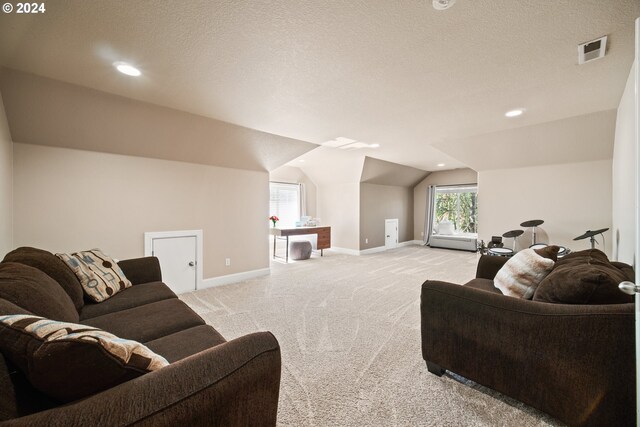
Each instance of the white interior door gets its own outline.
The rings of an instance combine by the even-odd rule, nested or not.
[[[160,263],[163,280],[174,292],[179,293],[189,292],[196,290],[197,280],[196,270],[197,256],[197,240],[195,236],[152,238],[152,254],[158,258]]]
[[[388,249],[397,247],[398,243],[398,219],[385,219],[385,248]]]

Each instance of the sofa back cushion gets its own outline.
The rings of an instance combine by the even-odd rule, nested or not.
[[[21,263],[39,269],[55,280],[65,291],[71,299],[78,312],[84,305],[83,291],[79,281],[71,269],[65,263],[52,253],[44,250],[31,247],[20,247],[10,252],[5,256],[4,261]]]
[[[123,339],[97,328],[79,324],[54,321],[29,314],[0,316],[0,349],[4,355],[22,371],[35,388],[61,402],[73,401],[96,393],[168,365],[167,360],[151,351],[144,345],[134,341]]]
[[[628,266],[621,268],[611,263],[602,251],[595,249],[591,249],[572,253],[559,260],[552,271],[539,285],[533,297],[533,301],[570,304],[605,304],[628,303],[633,302],[633,296],[628,295],[619,290],[618,283],[629,279]]]
[[[2,262],[0,266],[0,297],[34,314],[61,321],[70,322],[78,322],[79,314],[69,296],[56,281],[40,270],[20,263]]]

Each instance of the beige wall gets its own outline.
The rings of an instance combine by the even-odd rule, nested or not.
[[[486,134],[471,136],[456,140],[444,140],[435,144],[434,147],[477,171],[491,170],[572,163],[611,159],[613,150],[616,109],[612,109],[525,126],[512,128]],[[517,127],[518,118],[513,125]]]
[[[615,139],[613,158],[612,222],[613,248],[612,255],[613,259],[634,265],[636,228],[635,221],[636,186],[635,184],[636,162],[635,133],[634,76],[636,69],[636,63],[634,63],[618,108],[616,124]]]
[[[11,126],[13,141],[24,143],[177,161],[231,168],[264,171],[272,170],[316,147],[317,145],[231,124],[210,118],[184,112],[14,70],[1,69],[0,80],[8,120]]]
[[[385,219],[398,219],[398,242],[404,242],[413,240],[413,188],[406,187],[381,185],[365,183],[360,183],[360,239],[359,246],[361,250],[385,246]]]
[[[332,247],[354,250],[359,250],[359,223],[360,199],[359,195],[360,183],[326,183],[324,184],[319,184],[317,196],[318,202],[318,215],[322,225],[328,225],[332,227]]]
[[[274,170],[269,173],[269,180],[274,181],[290,183],[299,183],[304,184],[306,195],[306,215],[313,217],[317,217],[317,188],[315,184],[300,168],[288,166],[285,165]]]
[[[478,176],[477,172],[471,169],[465,168],[463,169],[458,169],[434,172],[429,175],[417,185],[413,188],[414,208],[414,214],[413,239],[422,241],[425,219],[425,215],[427,192],[428,185],[449,185],[477,183]]]
[[[14,148],[14,215],[14,245],[31,245],[53,251],[72,251],[98,247],[119,259],[143,256],[143,232],[202,229],[204,236],[204,279],[208,278],[269,267],[268,244],[268,174],[264,172],[240,170],[170,161],[15,143]],[[224,258],[232,258],[231,267],[225,267]]]
[[[429,174],[427,171],[374,158],[365,155],[360,182],[382,185],[392,186],[413,187]]]
[[[2,96],[0,93],[0,260],[8,252],[13,249],[13,146],[5,113],[3,103]]]
[[[586,230],[610,227],[612,220],[611,207],[612,163],[610,159],[599,161],[478,172],[479,239],[489,242],[491,235],[500,235],[509,230],[522,228],[519,224],[524,221],[532,219],[542,219],[546,222],[541,227],[546,233],[550,242],[565,246],[575,251],[589,248],[589,240],[573,241],[574,237],[583,234]],[[605,233],[606,245],[597,247],[611,255],[611,234],[609,230]],[[518,240],[527,247],[531,242],[526,238]],[[511,239],[507,239],[507,246],[511,246]]]

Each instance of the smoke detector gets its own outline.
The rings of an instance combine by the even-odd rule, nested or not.
[[[435,10],[445,10],[449,8],[454,4],[456,0],[433,0],[432,4]]]
[[[578,45],[578,49],[579,59],[578,63],[583,64],[604,57],[606,53],[607,35],[599,38],[582,44]]]

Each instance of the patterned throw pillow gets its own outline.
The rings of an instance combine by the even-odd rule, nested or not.
[[[121,339],[114,335],[96,328],[78,324],[54,321],[37,316],[24,315],[0,315],[0,349],[3,354],[22,370],[33,386],[48,395],[63,402],[69,402],[98,392],[168,365],[167,360],[136,341]]]
[[[132,285],[115,261],[110,257],[102,252],[98,249],[93,250],[78,252],[70,254],[55,254],[61,259],[71,268],[80,281],[86,295],[93,300],[97,302],[102,302],[114,295],[118,292]]]
[[[495,276],[494,281],[494,286],[500,290],[504,295],[531,300],[538,285],[551,271],[556,263],[553,261],[554,254],[557,258],[558,246],[551,246],[543,250],[525,249],[518,252],[505,263]]]

